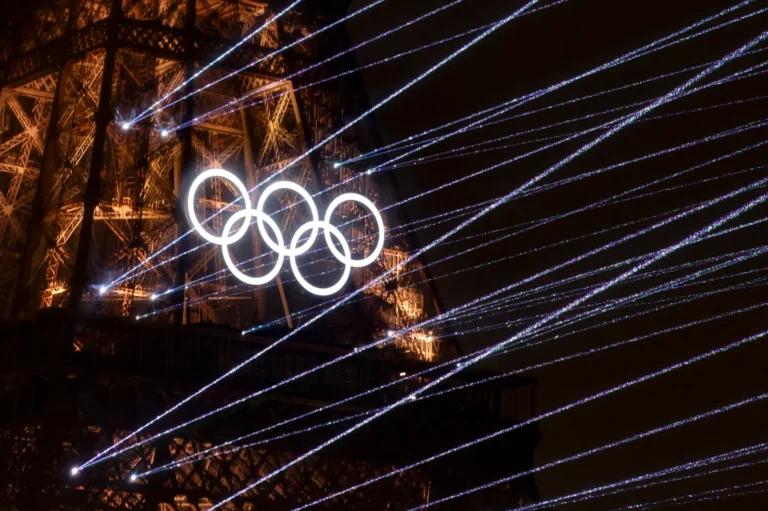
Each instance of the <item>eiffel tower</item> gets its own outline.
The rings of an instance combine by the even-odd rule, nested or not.
[[[327,430],[181,467],[133,485],[124,481],[128,474],[189,455],[220,441],[384,383],[457,355],[461,349],[446,331],[415,330],[384,350],[320,372],[312,379],[255,402],[231,416],[154,443],[76,480],[66,477],[72,461],[95,453],[274,339],[307,321],[320,301],[292,283],[290,271],[281,273],[273,286],[243,287],[226,272],[218,246],[205,246],[189,232],[181,197],[195,176],[210,168],[228,168],[251,189],[369,107],[359,73],[327,79],[357,66],[352,52],[289,80],[299,70],[351,47],[342,24],[269,59],[261,58],[345,15],[346,1],[307,1],[273,22],[177,94],[181,96],[212,82],[216,84],[124,129],[123,124],[190,79],[200,69],[283,10],[285,3],[231,0],[33,0],[9,10],[0,39],[0,312],[3,319],[4,409],[10,411],[0,433],[2,459],[0,509],[101,509],[202,510],[321,441]],[[535,381],[524,377],[507,379],[395,414],[348,443],[311,459],[245,496],[231,509],[288,509],[390,470],[490,428],[529,417],[534,409]],[[424,267],[414,260],[340,312],[331,314],[268,357],[263,357],[187,413],[209,409],[347,352],[354,347],[442,312]],[[466,456],[407,473],[325,505],[331,509],[406,509],[493,474],[530,466],[538,432],[532,425]],[[381,205],[399,200],[391,175],[363,176],[361,167],[333,165],[373,149],[380,143],[374,122],[366,119],[283,173],[313,194],[359,175],[358,179],[326,195],[355,190]],[[416,246],[408,236],[389,235],[389,228],[408,222],[401,214],[385,215],[388,232],[384,253],[373,266],[355,269],[345,291],[350,292],[404,261]],[[335,212],[356,253],[367,253],[376,241],[376,227],[362,209],[351,203]],[[232,206],[238,192],[227,181],[214,179],[196,195],[196,211],[201,218]],[[537,498],[534,482],[528,479],[457,506],[506,506]],[[289,191],[273,203],[283,233],[293,231],[309,217]],[[401,385],[323,417],[329,420],[379,405],[406,389]],[[250,106],[167,133],[204,113],[248,94]],[[234,257],[271,261],[254,229]],[[313,269],[315,283],[328,283],[339,269],[320,257]],[[471,469],[484,452],[501,465]],[[221,215],[211,222],[211,230],[222,231]],[[257,326],[256,335],[240,336],[240,330]],[[135,269],[114,286],[101,287]],[[466,382],[486,373],[467,372]]]

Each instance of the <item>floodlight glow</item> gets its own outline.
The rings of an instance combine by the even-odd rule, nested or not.
[[[121,125],[121,126],[123,130],[127,130],[130,129],[131,125],[130,123],[126,122]]]
[[[137,479],[137,475],[135,474],[131,474],[129,478],[130,482],[135,482]]]
[[[106,293],[108,290],[107,286],[103,285],[99,287],[99,294],[102,295],[106,294]]]
[[[70,471],[70,475],[73,476],[77,476],[80,471],[81,470],[77,467],[72,467]]]
[[[167,129],[163,129],[160,134],[162,135],[160,136],[164,138],[167,137],[169,135],[169,131]]]
[[[385,235],[383,218],[373,202],[359,194],[350,193],[342,194],[331,202],[322,221],[311,195],[298,184],[287,181],[276,182],[267,187],[261,195],[255,209],[252,209],[248,191],[244,184],[231,172],[221,169],[209,169],[198,176],[190,187],[187,199],[187,210],[194,229],[206,240],[222,247],[223,258],[231,273],[243,283],[253,285],[263,285],[273,280],[280,272],[285,258],[288,257],[295,278],[304,289],[316,295],[327,296],[342,290],[353,268],[365,267],[375,261],[383,250]],[[244,209],[234,214],[226,223],[220,236],[209,233],[195,215],[195,192],[208,178],[223,178],[233,183],[243,197]],[[376,222],[378,230],[378,241],[371,254],[361,260],[352,259],[349,245],[338,228],[331,223],[333,212],[342,203],[348,201],[358,202],[370,210]],[[250,222],[244,221],[238,230],[232,235],[233,226],[240,220],[245,220],[254,217],[259,234],[264,241],[278,256],[272,271],[261,277],[251,277],[240,271],[232,260],[228,246],[238,241],[245,235]],[[299,271],[296,257],[309,251],[316,240],[320,229],[324,231],[325,239],[329,249],[338,260],[344,264],[344,270],[340,279],[332,286],[325,288],[319,288],[306,281]],[[270,195],[279,190],[289,190],[299,194],[309,207],[312,219],[298,228],[287,247],[278,224],[263,210]],[[310,231],[309,237],[299,246],[299,242],[307,231]],[[342,247],[340,252],[331,239],[334,236]],[[271,229],[273,236],[268,235]]]

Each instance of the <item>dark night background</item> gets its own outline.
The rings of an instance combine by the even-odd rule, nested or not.
[[[514,20],[375,113],[376,122],[385,144],[567,79],[733,5],[729,0],[569,0],[560,5]],[[540,414],[766,329],[768,294],[762,281],[753,287],[724,293],[493,358],[485,366],[504,372],[763,302],[766,307],[531,372],[539,380],[536,409]],[[569,217],[429,268],[444,307],[450,309],[655,222],[659,217],[445,278],[454,272],[710,199],[768,176],[765,145],[649,189],[679,188]],[[768,337],[542,421],[534,466],[539,466],[610,442],[767,392]],[[539,473],[535,478],[543,499],[555,497],[768,441],[768,404],[766,400]],[[745,99],[749,102],[635,123],[545,179],[541,185],[641,156],[768,117],[768,79],[762,75],[684,97],[652,112],[650,118]],[[566,212],[764,140],[767,126],[634,164],[504,205],[456,236],[456,240]],[[509,113],[514,115],[721,58],[767,30],[768,12],[577,82]],[[598,136],[594,133],[407,204],[407,215],[415,221],[506,194]],[[465,0],[461,4],[356,52],[361,65],[497,20],[524,5],[524,0]],[[695,75],[695,71],[502,123],[453,138],[424,152],[434,153],[661,96]],[[525,289],[669,246],[767,190],[749,192],[541,279]],[[539,146],[535,143],[394,170],[403,197],[408,198]],[[623,506],[768,479],[768,463],[569,506],[573,510],[614,510]],[[363,72],[371,104],[379,101],[471,38],[462,38]],[[449,0],[389,0],[347,24],[355,44],[437,7]],[[648,268],[655,270],[768,243],[768,222],[686,248]],[[715,273],[706,279],[746,272],[750,273],[657,295],[652,300],[679,297],[767,276],[768,257],[764,255]],[[768,493],[689,505],[695,510],[766,510]],[[502,143],[515,143],[584,129],[640,108],[635,108],[520,136]],[[523,326],[458,337],[466,353],[514,336]],[[622,297],[688,273],[691,269],[619,286],[587,303]],[[447,244],[424,254],[425,265],[493,238],[493,234]],[[700,82],[705,83],[768,60],[768,50],[735,60]],[[551,312],[569,301],[559,300],[474,323],[470,327]],[[459,223],[455,220],[416,233],[422,247]],[[585,327],[647,308],[641,305],[598,316],[573,328]],[[768,217],[768,201],[739,217],[728,226]],[[597,284],[621,273],[616,270],[557,289],[561,291]],[[768,7],[768,0],[758,0],[715,23]],[[373,0],[352,0],[350,11],[368,4]],[[486,462],[503,468],[509,460],[488,458]]]
[[[391,142],[583,72],[732,5],[724,1],[637,1],[573,0],[513,21],[376,113],[385,142]],[[768,391],[765,375],[767,347],[764,339],[541,422],[542,439],[535,458],[538,465]],[[762,402],[540,473],[536,478],[543,498],[554,497],[765,441],[768,422],[768,404]],[[764,329],[766,309],[761,309],[539,370],[538,412],[544,412]],[[479,233],[564,212],[762,140],[766,133],[765,127],[615,170],[600,176],[508,204],[473,226],[468,233]],[[432,267],[435,276],[715,197],[766,176],[768,168],[756,170],[574,216]],[[546,179],[545,183],[670,147],[765,117],[766,99],[633,125]],[[520,113],[720,58],[763,32],[768,15],[762,15],[584,80],[513,112]],[[493,359],[493,368],[508,370],[764,301],[764,287],[722,294]],[[636,225],[436,281],[445,307],[453,307],[635,230]],[[596,136],[591,135],[408,204],[408,214],[415,220],[505,194]],[[499,0],[467,0],[462,4],[357,52],[362,64],[498,19],[524,3]],[[449,140],[427,152],[435,152],[662,95],[693,76],[691,72],[509,122]],[[667,246],[741,204],[753,192],[556,273],[559,278]],[[536,147],[534,144],[396,170],[403,196],[408,197]],[[768,466],[758,466],[572,506],[576,509],[612,509],[624,505],[766,479]],[[455,41],[364,72],[371,103],[375,103],[460,45]],[[359,42],[445,2],[391,0],[348,25],[353,42]],[[768,233],[763,225],[687,248],[651,267],[655,269],[759,245]],[[653,114],[667,114],[765,94],[766,78],[757,77],[702,92],[667,105]],[[665,183],[665,188],[765,164],[765,148],[758,148]],[[705,510],[766,509],[768,496],[756,495],[689,506]],[[475,350],[516,333],[514,328],[461,337],[465,350]],[[763,256],[718,272],[713,277],[756,269],[754,275],[716,282],[719,286],[761,276],[767,259]],[[734,61],[703,82],[741,70],[766,58],[762,53]],[[597,123],[593,120],[514,138],[511,143],[586,128]],[[469,240],[429,252],[426,263],[473,244]],[[447,230],[455,221],[418,233],[422,246]],[[621,296],[644,288],[625,284],[600,299]],[[763,204],[735,222],[763,218],[767,208]],[[745,14],[767,6],[757,1],[737,13]],[[555,304],[517,314],[552,311]],[[714,290],[714,284],[701,284],[693,290]],[[369,3],[356,0],[351,10]],[[602,123],[619,115],[597,117]]]

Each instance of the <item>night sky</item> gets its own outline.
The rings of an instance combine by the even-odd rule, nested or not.
[[[579,74],[732,5],[723,1],[639,1],[571,0],[561,5],[515,20],[376,113],[376,121],[387,143]],[[765,369],[768,339],[744,346],[544,421],[535,463],[539,465],[768,391]],[[537,483],[545,499],[766,441],[768,403],[762,402],[538,474]],[[648,190],[676,189],[570,217],[430,268],[438,276],[511,255],[681,208],[742,187],[768,175],[765,149],[761,147],[690,172]],[[530,373],[539,379],[537,411],[544,412],[765,329],[765,307]],[[507,204],[468,229],[461,236],[503,228],[565,212],[762,141],[768,131],[763,127],[636,164]],[[642,123],[631,126],[547,178],[543,184],[630,159],[765,118],[766,98]],[[757,286],[716,295],[495,358],[490,364],[499,371],[513,369],[759,303],[766,299],[765,287]],[[761,34],[768,16],[762,15],[589,78],[533,102],[512,113],[522,113],[721,58]],[[656,218],[435,281],[444,306],[451,308],[618,238],[661,218]],[[597,136],[592,134],[408,204],[408,214],[415,220],[505,194]],[[433,153],[657,97],[692,78],[693,71],[561,108],[513,120],[451,139],[426,152]],[[500,18],[524,3],[499,0],[466,0],[463,4],[357,52],[361,65]],[[759,189],[724,203],[542,279],[541,284],[668,246],[761,194]],[[534,143],[395,171],[404,198],[425,191],[541,145]],[[768,479],[768,465],[758,466],[572,506],[576,509],[613,509],[630,504]],[[375,103],[460,45],[455,41],[364,72],[371,103]],[[444,3],[440,1],[389,0],[348,25],[353,42],[359,42]],[[761,245],[768,231],[763,224],[689,247],[650,267],[654,270]],[[766,93],[766,79],[760,76],[707,90],[664,106],[651,115],[665,115],[732,101],[757,98]],[[752,273],[654,296],[658,300],[713,290],[764,276],[768,258],[761,256],[710,275],[708,279],[746,272]],[[688,506],[702,510],[766,509],[768,496],[762,494]],[[580,130],[621,115],[615,113],[509,139],[513,143]],[[465,350],[469,352],[517,333],[519,327],[460,337]],[[677,272],[622,286],[593,300],[621,297],[685,274]],[[732,62],[701,83],[707,83],[764,61],[764,52]],[[425,256],[425,264],[492,238],[486,236],[436,249]],[[494,322],[553,311],[568,301],[559,301],[487,321]],[[422,246],[450,228],[453,221],[418,233]],[[643,306],[603,315],[578,325],[583,327],[641,310]],[[762,204],[727,226],[762,218],[768,209]],[[563,289],[594,285],[620,273],[610,272]],[[768,6],[760,0],[737,12],[743,15]],[[367,4],[366,0],[353,2],[351,9]]]

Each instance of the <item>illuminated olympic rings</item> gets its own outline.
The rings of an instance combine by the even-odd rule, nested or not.
[[[385,232],[381,214],[371,201],[362,195],[351,193],[345,193],[335,198],[329,205],[323,220],[320,220],[317,208],[310,194],[302,187],[294,183],[286,181],[276,182],[267,187],[261,195],[255,209],[253,209],[247,188],[233,173],[222,169],[210,169],[197,176],[190,187],[187,199],[187,208],[189,217],[196,232],[208,242],[221,246],[223,258],[227,266],[234,276],[244,283],[254,285],[263,285],[274,279],[280,271],[286,256],[290,261],[290,265],[297,280],[302,287],[315,295],[328,296],[341,290],[349,277],[352,268],[367,266],[377,259],[383,248]],[[221,178],[230,181],[241,194],[245,207],[230,217],[226,223],[220,236],[207,232],[196,216],[194,208],[194,197],[197,190],[203,182],[211,178]],[[370,210],[376,222],[378,230],[378,239],[374,250],[365,258],[358,260],[352,259],[349,246],[339,229],[330,223],[333,212],[340,204],[347,201],[357,202]],[[259,234],[264,241],[277,255],[274,268],[266,274],[260,277],[247,276],[233,264],[228,246],[242,239],[248,229],[251,218],[255,218]],[[302,276],[297,266],[296,257],[307,252],[313,245],[317,238],[319,230],[323,231],[327,245],[334,256],[345,266],[341,278],[332,286],[323,288],[312,285]],[[300,195],[309,207],[312,219],[298,228],[287,246],[279,227],[271,217],[263,211],[266,201],[273,192],[284,189],[292,191]],[[232,234],[233,227],[239,220],[244,220],[236,232]],[[309,231],[309,237],[299,246],[299,240]],[[340,244],[341,251],[333,244],[332,236]]]

